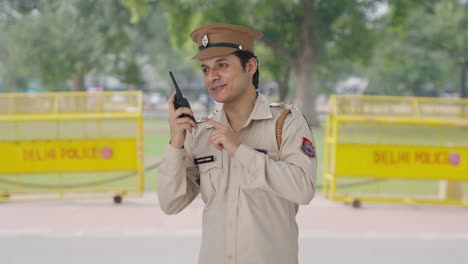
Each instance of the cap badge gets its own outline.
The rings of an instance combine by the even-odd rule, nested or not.
[[[206,49],[207,44],[208,46],[209,40],[207,34],[206,36],[205,34],[202,38],[202,44]]]

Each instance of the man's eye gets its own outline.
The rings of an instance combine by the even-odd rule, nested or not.
[[[202,68],[202,73],[204,74],[208,73],[208,69],[206,68]]]
[[[225,63],[219,63],[218,66],[219,68],[223,69],[227,67],[227,64]]]

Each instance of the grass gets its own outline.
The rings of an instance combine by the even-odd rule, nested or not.
[[[356,142],[398,144],[421,144],[425,145],[454,144],[468,146],[468,138],[463,128],[456,128],[450,129],[433,127],[354,125],[346,125],[340,128],[339,142]],[[101,124],[90,122],[67,121],[58,123],[54,122],[41,123],[37,122],[24,123],[19,127],[14,123],[0,123],[0,140],[15,140],[17,128],[21,133],[21,138],[28,139],[39,139],[70,138],[83,136],[92,137],[117,137],[134,135],[136,127],[135,122],[123,121],[105,121]],[[17,190],[26,191],[47,191],[60,184],[67,185],[85,186],[89,183],[97,183],[110,181],[115,178],[125,176],[121,171],[112,173],[88,174],[81,173],[67,174],[39,174],[22,176],[18,175],[7,175],[0,176],[0,192]],[[381,180],[373,182],[368,179],[342,179],[337,183],[347,187],[339,189],[341,194],[354,193],[374,193],[378,191],[383,193],[406,192],[410,191],[415,194],[430,194],[438,192],[438,181],[414,182],[391,180]],[[157,119],[145,119],[144,124],[144,147],[145,167],[149,167],[162,157],[167,147],[170,136],[167,120]],[[320,187],[323,181],[324,149],[324,128],[314,129],[314,135],[318,157],[318,175],[317,182]],[[103,186],[97,184],[85,189],[98,191],[103,189],[117,191],[136,187],[136,177],[128,177],[128,178],[110,183]],[[157,169],[150,169],[145,174],[145,190],[152,191],[157,191]],[[38,185],[53,185],[48,188],[38,188]],[[464,184],[465,193],[468,193],[468,184]],[[2,184],[2,180],[11,182],[14,184]],[[355,182],[366,183],[358,186],[354,186]],[[29,186],[20,183],[25,183],[33,186]]]
[[[151,119],[149,120],[145,120],[144,145],[145,161],[145,167],[151,166],[154,162],[155,159],[160,159],[164,154],[167,148],[170,137],[169,127],[166,120],[159,120]],[[145,175],[145,189],[149,191],[157,191],[157,169],[153,169],[146,172]]]

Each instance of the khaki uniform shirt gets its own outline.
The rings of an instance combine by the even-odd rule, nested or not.
[[[298,230],[296,219],[299,204],[309,204],[315,192],[316,161],[311,132],[303,116],[298,110],[292,109],[283,126],[283,138],[280,151],[278,148],[275,133],[276,120],[285,109],[284,105],[270,106],[266,98],[259,94],[254,108],[245,126],[236,134],[240,138],[241,144],[233,157],[209,144],[209,137],[214,128],[207,123],[199,124],[199,128],[187,134],[184,149],[177,149],[169,145],[167,152],[160,166],[158,177],[158,193],[160,205],[163,211],[169,214],[177,213],[189,205],[200,192],[205,205],[203,212],[202,237],[199,264],[219,264],[223,263],[252,264],[293,264],[298,262]],[[212,119],[230,127],[225,114],[222,109]],[[309,148],[304,147],[308,141]]]

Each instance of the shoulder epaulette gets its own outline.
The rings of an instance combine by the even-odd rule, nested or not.
[[[290,104],[287,104],[283,102],[272,102],[271,104],[270,102],[270,107],[280,107],[286,109],[296,109],[294,105]]]

